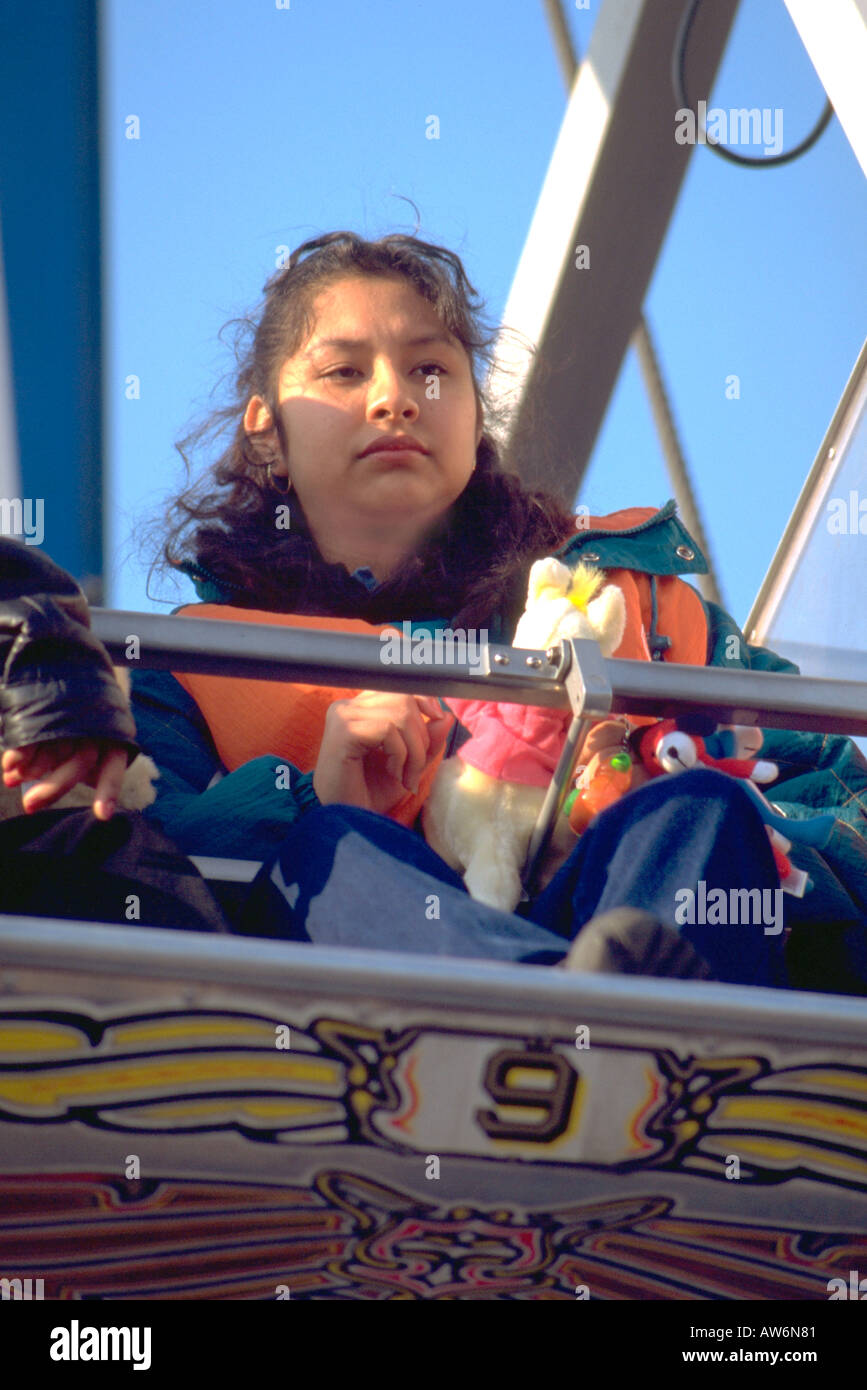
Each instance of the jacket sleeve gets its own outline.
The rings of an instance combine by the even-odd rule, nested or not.
[[[319,801],[312,784],[313,773],[304,773],[275,754],[254,758],[229,774],[220,760],[206,722],[194,701],[169,672],[143,671],[134,673],[132,702],[142,748],[159,768],[155,803],[144,812],[186,853],[263,860],[275,855],[288,827]]]
[[[857,746],[846,736],[765,728],[761,756],[776,763],[780,770],[777,779],[764,789],[769,799],[789,818],[802,819],[830,810],[837,818],[867,841],[867,763]],[[799,674],[798,667],[766,648],[749,645],[732,618],[713,602],[705,602],[708,613],[708,664],[724,667]]]
[[[825,735],[772,728],[763,730],[764,735],[761,756],[775,762],[781,771],[765,794],[788,817],[802,819],[830,810],[839,819],[867,840],[867,763],[857,746],[846,735]]]
[[[0,542],[0,743],[5,748],[18,748],[62,738],[97,738],[126,744],[130,757],[136,754],[135,726],[115,677],[109,655],[90,629],[87,602],[72,578],[45,556],[18,541],[2,538]]]
[[[735,669],[749,669],[758,671],[799,674],[799,667],[765,647],[750,645],[732,617],[718,605],[708,600],[703,600],[707,615],[708,631],[708,647],[707,664]]]

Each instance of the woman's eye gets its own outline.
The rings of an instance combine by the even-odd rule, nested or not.
[[[344,374],[362,375],[359,369],[348,365],[344,365],[330,370],[325,373],[326,378],[338,378],[344,380],[350,380],[353,378]],[[425,375],[442,375],[447,374],[447,370],[442,364],[435,362],[421,363],[415,370],[420,371]]]

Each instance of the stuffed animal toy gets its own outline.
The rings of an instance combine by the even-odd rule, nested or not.
[[[447,700],[449,706],[472,735],[454,756],[442,762],[423,812],[423,828],[428,842],[450,866],[461,872],[468,890],[478,901],[511,912],[522,898],[521,872],[533,830],[572,717],[569,711],[484,701]],[[561,639],[586,638],[598,641],[604,655],[610,656],[621,644],[627,620],[624,596],[615,585],[604,586],[604,574],[580,563],[573,571],[551,556],[533,564],[529,577],[527,603],[514,635],[513,647],[544,650]],[[552,853],[560,858],[576,841],[566,816],[560,816],[554,830]]]
[[[139,811],[153,803],[157,797],[153,784],[160,774],[152,759],[145,754],[139,753],[125,770],[118,806],[120,810]],[[22,796],[30,782],[14,788],[6,788],[0,778],[0,820],[24,814]],[[79,783],[52,805],[51,809],[84,808],[92,806],[96,795],[95,790]],[[130,693],[129,672],[124,668],[115,667],[115,675],[128,700]]]
[[[705,738],[689,732],[675,719],[659,721],[643,732],[638,740],[638,749],[642,762],[653,775],[682,771],[701,763],[739,778],[759,783],[771,782],[777,777],[779,769],[774,763],[756,759],[752,755],[761,748],[762,730],[743,726],[734,726],[718,730]]]
[[[797,897],[802,897],[810,882],[806,873],[795,867],[787,857],[793,841],[824,849],[836,821],[830,813],[799,820],[789,819],[779,814],[759,790],[756,784],[774,781],[780,771],[775,763],[755,759],[752,755],[760,749],[763,737],[761,729],[737,726],[720,729],[706,738],[685,732],[675,720],[667,720],[651,726],[636,736],[637,749],[642,762],[651,775],[673,774],[701,764],[712,767],[741,779],[755,802],[768,832],[782,888]]]

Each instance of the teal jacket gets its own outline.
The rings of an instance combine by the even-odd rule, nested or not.
[[[143,671],[133,675],[133,707],[140,745],[153,757],[161,771],[156,803],[147,813],[188,853],[263,859],[274,851],[287,827],[318,802],[312,786],[312,773],[278,773],[286,763],[276,755],[258,758],[228,774],[220,762],[206,724],[193,700],[168,673]],[[838,823],[823,854],[798,846],[792,860],[810,874],[816,886],[808,894],[810,917],[837,920],[852,915],[852,903],[867,916],[867,763],[850,738],[768,729],[761,755],[779,764],[779,778],[764,791],[786,817],[808,817],[820,810],[832,810]],[[580,558],[603,569],[624,568],[655,576],[707,572],[707,563],[670,502],[643,524],[620,531],[580,530],[557,553],[570,564]],[[750,645],[731,617],[716,604],[703,601],[707,620],[709,666],[796,673],[797,667],[765,648]],[[238,600],[202,570],[189,567],[200,601],[232,603]],[[510,640],[519,613],[493,614],[487,625],[491,642]],[[661,658],[667,639],[652,626],[647,638],[653,654]],[[369,570],[359,570],[351,577],[370,591],[377,584]],[[445,619],[412,624],[415,630],[449,625]]]

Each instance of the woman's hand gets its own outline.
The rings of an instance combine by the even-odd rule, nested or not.
[[[313,787],[322,804],[343,803],[386,814],[409,792],[416,793],[422,774],[443,748],[455,716],[443,710],[435,697],[364,691],[351,699],[335,701],[329,708],[313,780]]]
[[[23,805],[26,815],[46,809],[80,782],[95,789],[94,813],[98,819],[109,820],[116,809],[128,760],[126,746],[103,740],[78,738],[53,740],[21,748],[9,749],[2,756],[3,781],[7,787],[13,788],[27,781],[36,782],[23,795]]]

